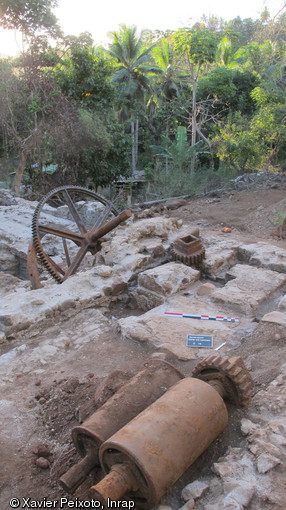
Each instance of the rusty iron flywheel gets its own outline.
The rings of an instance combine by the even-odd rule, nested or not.
[[[51,191],[40,201],[34,212],[32,223],[32,242],[30,243],[27,262],[32,288],[37,288],[41,287],[37,264],[37,256],[41,263],[58,283],[65,281],[68,277],[76,272],[88,252],[94,255],[100,250],[102,237],[131,216],[131,212],[127,210],[119,213],[113,204],[100,195],[88,189],[76,186],[62,186]],[[51,224],[50,217],[54,218]]]

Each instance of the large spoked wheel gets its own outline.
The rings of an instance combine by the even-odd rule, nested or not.
[[[107,226],[113,223],[109,221],[119,214],[113,204],[100,195],[88,189],[75,186],[63,186],[55,189],[45,196],[39,203],[34,213],[32,224],[33,246],[43,265],[58,283],[65,281],[68,277],[76,272],[88,252],[94,254],[101,248],[100,235],[112,230]]]

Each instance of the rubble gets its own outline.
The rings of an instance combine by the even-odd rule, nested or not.
[[[178,221],[160,217],[154,218],[139,220],[134,223],[130,222],[129,228],[122,227],[118,227],[113,234],[109,243],[104,243],[101,251],[96,257],[96,261],[102,264],[113,267],[118,272],[124,272],[129,274],[130,276],[143,270],[154,266],[158,266],[168,260],[169,236],[177,233],[181,225]]]
[[[197,295],[202,296],[207,296],[211,294],[216,288],[215,285],[209,282],[206,283],[201,285],[200,285],[197,290]]]
[[[186,486],[183,490],[181,494],[182,499],[187,502],[188,501],[194,499],[194,500],[198,499],[204,495],[207,491],[209,488],[209,484],[205,482],[201,481],[194,481]]]

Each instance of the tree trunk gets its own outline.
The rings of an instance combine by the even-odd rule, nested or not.
[[[193,88],[192,95],[192,146],[196,143],[197,131],[197,126],[196,119],[197,115],[196,94],[198,77],[200,68],[200,67],[199,63],[198,66],[197,70],[195,73],[194,65],[195,64],[191,63],[191,75]],[[193,156],[191,162],[191,174],[195,173],[194,172],[195,166],[195,153],[194,151]]]
[[[211,169],[214,170],[214,157],[211,143],[203,134],[198,127],[199,126],[195,126],[197,127],[197,132],[198,134],[208,146],[210,151],[211,157]]]
[[[12,189],[17,197],[19,194],[21,184],[23,175],[25,169],[27,158],[27,156],[25,152],[23,151],[21,154],[20,162],[18,168],[17,168],[15,177]]]
[[[192,147],[196,142],[196,135],[197,131],[196,118],[197,114],[196,101],[196,94],[197,82],[193,76],[192,81],[193,88],[192,97]]]
[[[132,173],[134,176],[134,172],[136,171],[136,153],[135,136],[135,127],[134,122],[135,121],[131,120],[131,128],[132,146]]]
[[[138,156],[138,141],[139,125],[139,121],[137,116],[136,120],[135,129],[135,165],[137,168]],[[136,168],[135,169],[136,171]]]
[[[165,170],[166,176],[169,176],[169,161],[167,156],[165,163]],[[166,137],[169,138],[169,119],[167,119],[166,132]]]

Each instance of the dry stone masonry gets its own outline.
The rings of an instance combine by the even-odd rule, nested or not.
[[[202,219],[187,226],[179,219],[157,216],[130,220],[107,236],[95,258],[88,257],[80,271],[59,286],[44,272],[43,288],[32,292],[25,269],[26,257],[31,235],[31,221],[36,203],[12,197],[7,193],[0,195],[0,375],[5,394],[0,402],[3,436],[11,451],[11,462],[17,479],[17,453],[27,423],[30,431],[27,438],[27,445],[38,432],[33,413],[36,405],[32,396],[25,400],[17,393],[17,380],[22,378],[45,379],[48,370],[66,370],[76,357],[77,364],[90,367],[89,356],[104,352],[105,357],[96,375],[103,376],[110,367],[110,359],[116,369],[116,358],[122,351],[126,362],[147,351],[154,356],[185,362],[187,367],[219,349],[218,354],[243,356],[249,369],[255,374],[255,394],[249,410],[235,416],[240,426],[238,433],[240,440],[233,443],[223,455],[212,462],[209,470],[186,482],[175,504],[168,494],[157,510],[258,510],[285,509],[285,488],[281,482],[286,472],[286,376],[285,353],[286,329],[286,250],[284,241],[272,245],[270,241],[225,237],[219,230],[215,233],[202,226]],[[170,245],[175,239],[189,234],[199,236],[206,250],[206,258],[199,267],[189,267],[180,262],[171,262]],[[165,311],[239,318],[237,322],[199,320],[164,316]],[[188,334],[213,336],[213,348],[186,347]],[[58,219],[63,227],[69,224],[67,210],[63,208]],[[9,419],[15,422],[15,440],[9,436]],[[46,220],[52,222],[52,211],[46,206]],[[118,306],[125,313],[113,315],[113,306]],[[48,465],[36,467],[49,472],[51,460]],[[272,348],[269,360],[267,347]],[[55,451],[60,448],[55,439]],[[9,492],[4,492],[5,503]],[[230,431],[234,422],[229,422]]]

